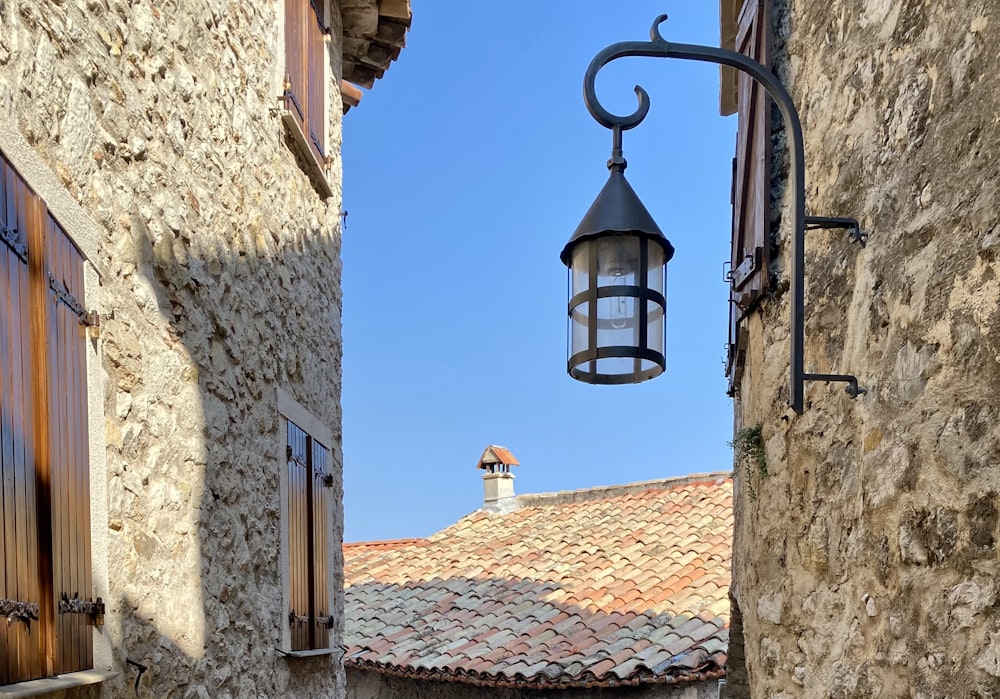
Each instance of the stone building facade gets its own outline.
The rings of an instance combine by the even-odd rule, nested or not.
[[[16,276],[43,307],[51,290],[50,322],[74,310],[68,331],[84,396],[72,451],[82,466],[74,485],[62,492],[56,475],[67,454],[44,452],[42,434],[59,431],[44,415],[34,422],[29,412],[72,391],[39,350],[19,376],[0,381],[4,437],[4,515],[8,537],[24,522],[38,530],[26,549],[8,550],[0,595],[11,614],[0,637],[0,696],[343,697],[344,674],[338,647],[342,626],[340,186],[341,78],[369,87],[399,52],[410,17],[406,0],[271,0],[239,3],[204,0],[8,0],[0,5],[0,139],[7,199],[0,262],[0,320],[6,343],[22,325],[37,349],[34,308],[27,309]],[[54,599],[18,597],[31,547],[36,547]],[[43,257],[47,239],[58,239],[77,264],[69,282],[50,270],[49,288],[33,295],[52,260]],[[62,588],[49,569],[77,545],[82,588]],[[82,619],[75,632],[83,657],[60,659],[70,617]],[[308,602],[296,602],[299,568],[327,571],[307,586]],[[296,641],[296,624],[327,629],[322,636]],[[18,403],[17,385],[35,396],[31,410]],[[71,603],[92,604],[99,598],[104,605],[74,616]],[[69,510],[82,520],[69,528],[57,518]],[[47,383],[31,372],[48,365]],[[311,37],[299,43],[297,21]],[[45,234],[32,232],[47,215]],[[71,498],[71,511],[56,496]]]
[[[807,233],[805,360],[807,372],[854,373],[868,392],[852,400],[840,384],[808,383],[803,415],[787,408],[789,224],[785,137],[780,118],[772,112],[770,197],[768,290],[740,320],[745,340],[735,384],[737,436],[753,438],[767,457],[763,464],[737,456],[733,595],[735,606],[731,661],[745,649],[746,665],[730,667],[729,697],[996,697],[1000,691],[1000,560],[997,547],[1000,498],[1000,175],[1000,63],[995,36],[1000,24],[1000,4],[996,0],[914,1],[775,0],[766,2],[769,60],[796,100],[805,131],[807,213],[855,217],[871,236],[862,250],[841,232],[821,230]],[[723,19],[734,38],[741,1],[723,2]],[[740,618],[745,648],[737,649]]]

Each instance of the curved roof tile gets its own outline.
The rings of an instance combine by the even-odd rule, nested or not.
[[[726,658],[732,527],[732,481],[727,474],[708,474],[698,477],[517,498],[521,509],[505,514],[474,513],[429,538],[345,545],[346,666],[393,675],[513,687],[569,687],[697,681],[721,676]]]

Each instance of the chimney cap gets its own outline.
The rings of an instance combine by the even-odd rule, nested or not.
[[[509,450],[505,447],[497,445],[489,445],[484,451],[476,467],[493,473],[498,471],[509,472],[509,466],[519,466],[519,462]]]

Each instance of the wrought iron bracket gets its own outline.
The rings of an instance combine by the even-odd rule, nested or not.
[[[870,233],[861,229],[857,220],[852,218],[832,217],[805,216],[806,230],[825,229],[847,229],[850,243],[857,243],[861,248],[865,248]]]
[[[602,106],[596,95],[596,76],[603,66],[618,58],[636,57],[676,58],[728,66],[747,74],[767,91],[779,109],[789,134],[789,185],[793,195],[791,207],[793,236],[791,241],[790,300],[789,405],[798,415],[804,411],[804,383],[808,376],[804,370],[804,291],[805,235],[807,220],[805,213],[805,172],[804,141],[800,119],[791,96],[774,73],[762,64],[738,52],[723,48],[667,42],[660,33],[660,25],[668,19],[664,13],[655,19],[650,30],[650,42],[618,42],[603,49],[591,60],[584,77],[584,101],[589,112],[598,123],[617,132],[632,129],[643,121],[651,107],[648,94],[639,84],[634,87],[639,106],[631,115],[615,115]],[[858,223],[853,219],[817,219],[845,222]]]

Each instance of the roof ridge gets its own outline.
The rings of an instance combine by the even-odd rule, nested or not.
[[[715,482],[721,485],[720,481],[732,478],[733,472],[729,470],[701,473],[608,486],[599,486],[575,490],[567,490],[545,493],[518,495],[516,499],[519,507],[525,507],[581,501],[632,494],[652,490],[666,490],[701,483]]]

